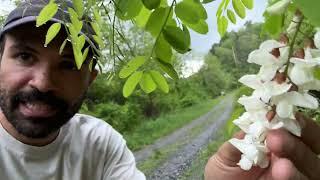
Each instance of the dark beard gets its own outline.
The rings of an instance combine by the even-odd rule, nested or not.
[[[57,131],[75,115],[79,110],[85,97],[85,92],[74,104],[70,105],[64,100],[55,96],[50,92],[45,93],[41,92],[36,89],[32,89],[31,91],[27,92],[22,92],[22,91],[12,95],[9,92],[2,88],[0,88],[0,106],[3,113],[7,119],[17,131],[19,133],[29,138],[44,138],[52,133]],[[55,114],[47,118],[33,118],[25,117],[19,110],[19,105],[28,102],[30,103],[35,102],[40,102],[50,106],[54,109],[57,110]]]

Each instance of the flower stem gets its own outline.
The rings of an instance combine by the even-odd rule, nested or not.
[[[302,16],[300,21],[298,23],[297,28],[294,35],[292,40],[290,44],[289,51],[288,59],[286,65],[285,74],[288,75],[288,71],[291,57],[293,56],[295,42],[297,38],[297,36],[300,30],[300,28],[302,24],[304,17]]]

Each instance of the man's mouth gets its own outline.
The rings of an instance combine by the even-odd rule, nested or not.
[[[45,103],[38,101],[34,101],[36,102],[28,102],[20,103],[19,105],[19,109],[22,114],[27,117],[40,118],[45,118],[53,116],[57,111],[57,109],[52,106]]]

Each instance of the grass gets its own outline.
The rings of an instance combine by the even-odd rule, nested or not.
[[[183,109],[181,109],[171,113],[162,115],[158,118],[154,120],[149,120],[148,122],[144,123],[137,127],[134,131],[124,134],[124,136],[130,149],[135,151],[140,149],[147,145],[151,144],[158,139],[171,133],[192,121],[193,120],[210,111],[214,105],[216,105],[223,98],[221,97],[213,100],[208,100],[196,105]]]

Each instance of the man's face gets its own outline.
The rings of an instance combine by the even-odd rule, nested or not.
[[[59,51],[60,47],[65,37],[61,34],[45,48],[44,43],[46,28],[36,28],[33,23],[16,28],[7,34],[2,58],[0,62],[0,106],[3,113],[6,118],[19,133],[27,137],[34,138],[43,138],[56,131],[72,117],[80,108],[88,87],[96,75],[96,71],[90,72],[87,65],[83,65],[82,70],[77,70],[74,60],[71,47],[66,47],[60,56]]]

